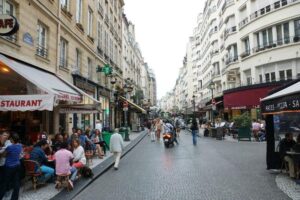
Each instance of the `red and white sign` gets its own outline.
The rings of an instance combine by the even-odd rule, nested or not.
[[[82,97],[78,95],[65,93],[61,92],[60,92],[58,96],[57,94],[58,100],[65,101],[69,101],[79,103],[82,101]]]
[[[11,35],[17,32],[19,28],[19,26],[17,20],[14,16],[6,14],[1,14],[0,17],[0,35],[2,36],[6,36]]]
[[[43,110],[47,110],[51,111],[53,110],[54,102],[54,95],[1,95],[0,98],[0,111],[26,111]]]

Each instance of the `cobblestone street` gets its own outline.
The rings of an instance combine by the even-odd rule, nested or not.
[[[182,132],[179,141],[180,145],[169,149],[165,149],[162,142],[151,142],[149,137],[145,137],[134,149],[121,160],[119,170],[115,171],[111,168],[103,175],[94,181],[91,185],[78,195],[76,199],[111,199],[115,200],[122,199],[134,200],[147,199],[151,200],[158,199],[176,199],[180,200],[185,199],[200,199],[223,200],[228,199],[259,200],[264,199],[281,200],[290,199],[277,186],[275,181],[276,175],[272,174],[266,170],[265,157],[266,143],[261,143],[239,142],[236,143],[224,141],[220,141],[209,138],[199,138],[197,147],[192,145],[192,139],[190,135]]]

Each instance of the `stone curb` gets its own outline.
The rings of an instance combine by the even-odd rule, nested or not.
[[[75,185],[74,190],[68,192],[65,189],[60,192],[52,198],[50,199],[55,200],[64,200],[73,199],[81,192],[93,182],[110,168],[114,163],[114,159],[112,155],[104,161],[93,169],[94,177],[90,179],[85,179],[83,178],[76,182]],[[148,132],[144,131],[139,133],[141,134],[140,135],[127,145],[124,150],[122,154],[122,158],[123,157],[135,147],[147,134],[147,133]]]

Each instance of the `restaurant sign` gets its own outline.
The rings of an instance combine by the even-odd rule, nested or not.
[[[263,114],[274,113],[278,113],[296,111],[300,111],[300,96],[299,94],[295,94],[295,95],[286,96],[267,101],[262,102],[262,112]]]
[[[51,111],[53,110],[54,100],[54,95],[1,95],[0,98],[0,111],[26,111],[43,110],[47,110]]]
[[[17,32],[19,28],[19,25],[17,20],[14,16],[6,14],[0,14],[0,36],[8,36],[13,34]]]

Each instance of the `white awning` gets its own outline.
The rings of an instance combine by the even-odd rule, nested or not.
[[[56,95],[56,99],[66,101],[76,102],[78,103],[82,100],[80,93],[71,87],[59,78],[53,74],[45,71],[41,70],[35,68],[14,60],[0,54],[0,61],[13,70],[41,89],[50,94]]]
[[[136,104],[129,100],[121,96],[120,95],[120,99],[123,101],[127,101],[130,105],[138,110],[144,114],[147,114],[147,111],[142,108]]]
[[[263,101],[271,100],[273,99],[286,96],[288,95],[297,94],[295,93],[300,93],[300,81],[298,81],[298,82],[288,87],[277,92],[262,99],[260,100]]]

